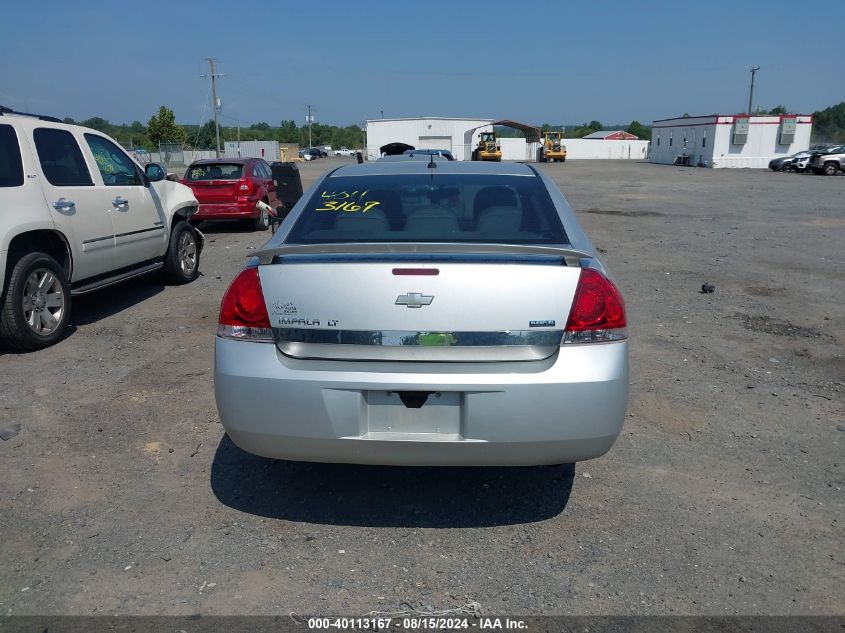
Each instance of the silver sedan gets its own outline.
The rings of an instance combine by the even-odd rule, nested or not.
[[[529,165],[468,162],[379,162],[351,165],[327,173],[306,192],[277,233],[234,279],[222,301],[216,341],[215,390],[220,419],[232,440],[244,450],[266,457],[321,462],[409,465],[534,465],[567,463],[599,457],[610,449],[621,430],[628,397],[628,346],[624,303],[567,203],[552,181]]]

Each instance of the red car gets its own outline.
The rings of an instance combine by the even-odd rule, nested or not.
[[[271,214],[275,215],[276,208],[279,204],[270,167],[264,160],[257,158],[227,158],[196,161],[189,166],[181,182],[191,188],[200,205],[197,213],[192,216],[191,220],[196,222],[205,221],[239,219],[251,221],[256,230],[265,230],[270,227]],[[259,201],[266,203],[270,210],[256,206]]]

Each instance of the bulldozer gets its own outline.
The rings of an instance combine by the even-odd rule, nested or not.
[[[567,153],[566,147],[562,141],[562,132],[544,132],[543,142],[539,151],[538,162],[546,162],[550,161],[565,162]]]
[[[500,143],[497,141],[495,132],[481,132],[479,142],[477,148],[473,151],[472,160],[477,161],[493,161],[500,162],[502,159],[502,153]]]

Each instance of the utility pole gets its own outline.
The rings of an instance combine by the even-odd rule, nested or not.
[[[749,117],[752,113],[752,107],[754,88],[755,73],[759,70],[761,66],[757,65],[750,68],[751,76],[750,88],[748,108],[747,113],[748,111]]]
[[[313,148],[312,139],[312,125],[313,119],[312,110],[315,106],[310,105],[306,105],[307,111],[307,119],[309,130],[309,148]]]
[[[216,133],[216,158],[220,159],[220,133],[218,117],[218,112],[220,108],[220,104],[216,90],[216,79],[224,75],[216,73],[216,60],[210,57],[205,59],[209,62],[210,68],[210,75],[203,75],[203,77],[210,76],[211,82],[214,117]]]

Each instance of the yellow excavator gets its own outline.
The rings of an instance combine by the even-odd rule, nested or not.
[[[544,139],[539,152],[538,162],[545,162],[552,161],[565,162],[567,153],[566,146],[563,144],[561,132],[543,132]]]
[[[497,141],[495,132],[481,132],[479,142],[477,148],[473,151],[472,160],[477,161],[495,161],[500,162],[502,159],[502,153],[500,143]]]

